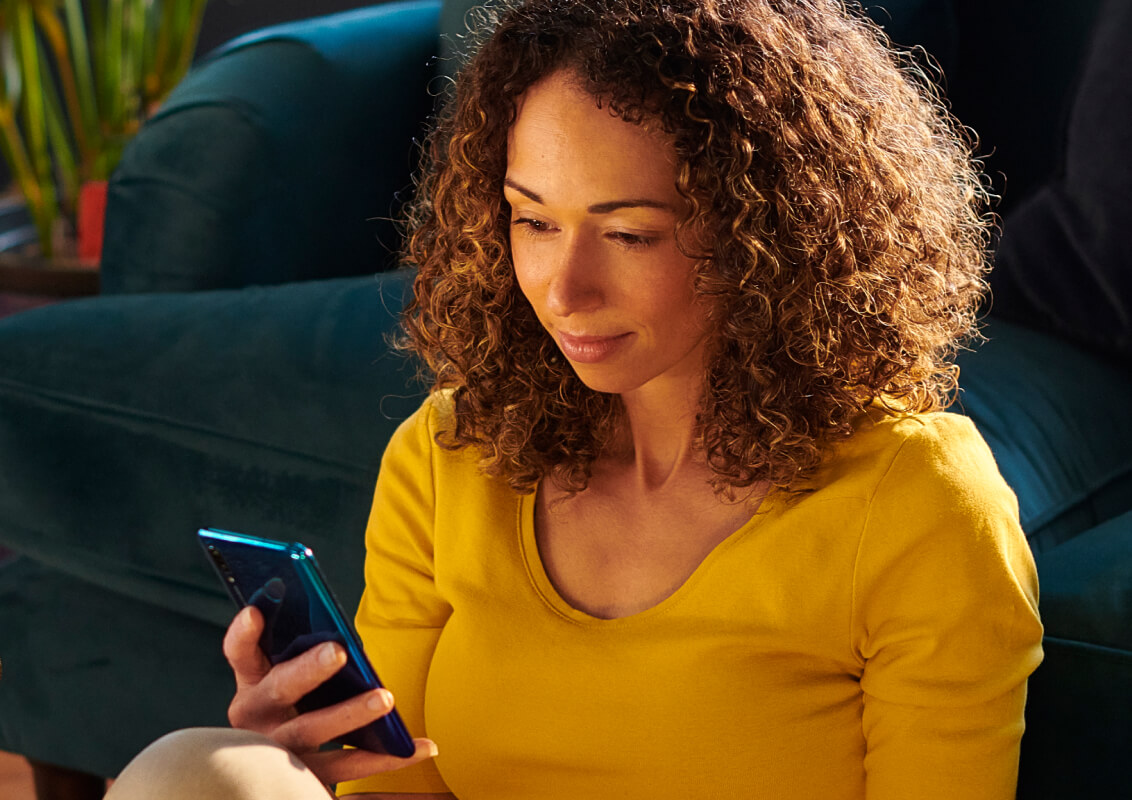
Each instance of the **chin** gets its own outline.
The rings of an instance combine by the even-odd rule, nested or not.
[[[623,394],[640,385],[626,379],[623,371],[603,369],[596,369],[589,365],[579,365],[571,364],[577,378],[592,391],[605,394]]]

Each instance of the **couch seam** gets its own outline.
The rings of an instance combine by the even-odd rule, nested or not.
[[[118,417],[164,425],[174,429],[204,434],[218,439],[256,446],[287,455],[298,456],[341,469],[371,471],[377,466],[349,462],[333,459],[266,441],[224,432],[216,428],[197,423],[182,422],[153,412],[144,411],[113,403],[99,402],[77,397],[68,393],[33,387],[7,378],[0,378],[0,389],[7,389],[14,394],[45,399],[65,407],[94,411],[110,417]]]
[[[1123,661],[1132,661],[1132,650],[1080,640],[1049,636],[1044,636],[1043,641],[1060,645],[1076,651],[1087,651],[1092,655],[1100,656],[1110,660]]]

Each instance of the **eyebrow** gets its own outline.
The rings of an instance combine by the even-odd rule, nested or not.
[[[622,208],[635,208],[640,207],[660,209],[675,213],[675,209],[669,203],[647,198],[634,198],[632,199],[616,200],[593,204],[587,207],[587,212],[593,214],[607,214]],[[543,198],[532,190],[521,185],[509,177],[505,177],[504,182],[505,186],[511,188],[537,203],[545,204]]]

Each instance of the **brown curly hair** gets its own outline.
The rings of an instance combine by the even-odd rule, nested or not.
[[[508,207],[502,196],[508,130],[515,119],[517,97],[541,78],[563,68],[575,72],[592,95],[629,123],[658,123],[673,141],[678,159],[677,190],[689,201],[677,237],[693,229],[706,248],[696,267],[696,290],[714,298],[713,337],[696,432],[720,494],[765,480],[778,489],[800,490],[832,442],[851,435],[853,420],[875,399],[900,412],[944,408],[956,389],[955,350],[975,330],[989,235],[988,197],[968,144],[921,71],[871,23],[832,0],[531,0],[479,12],[485,38],[456,80],[454,91],[426,143],[416,199],[408,211],[406,256],[419,271],[404,319],[408,344],[435,375],[434,389],[454,389],[455,429],[439,440],[447,447],[477,446],[484,470],[527,492],[548,475],[569,492],[585,488],[593,462],[612,441],[622,417],[619,397],[594,392],[577,379],[517,286],[510,258]]]

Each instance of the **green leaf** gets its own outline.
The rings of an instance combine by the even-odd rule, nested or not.
[[[0,155],[8,163],[39,230],[44,253],[50,252],[50,231],[59,214],[57,194],[61,191],[68,208],[81,179],[107,177],[120,158],[122,149],[149,111],[183,76],[189,67],[207,0],[0,0]]]
[[[124,115],[124,99],[122,93],[122,88],[124,81],[124,34],[125,0],[108,0],[105,33],[103,101],[107,110],[104,116],[108,134],[121,129]]]
[[[1,97],[13,106],[17,105],[22,91],[22,76],[11,31],[6,29],[0,29],[0,65],[3,71],[3,80],[0,84]]]
[[[31,5],[10,2],[6,7],[10,14],[14,32],[18,63],[24,77],[24,94],[21,109],[28,157],[34,178],[34,187],[24,187],[25,198],[36,225],[44,254],[51,252],[51,230],[58,211],[47,133],[46,112],[44,96],[44,81],[51,78],[40,70],[41,61]]]
[[[80,174],[76,156],[75,144],[68,129],[67,120],[59,94],[52,81],[47,81],[43,84],[47,131],[57,179],[62,190],[62,204],[67,214],[73,214],[76,208],[80,181]],[[41,74],[50,74],[50,68],[41,51]]]
[[[71,122],[76,125],[81,124],[85,133],[85,138],[92,151],[98,151],[101,135],[98,123],[98,109],[95,80],[92,65],[92,52],[88,44],[88,35],[81,0],[64,0],[64,7],[67,31],[73,56],[74,76],[80,107],[80,120]]]

